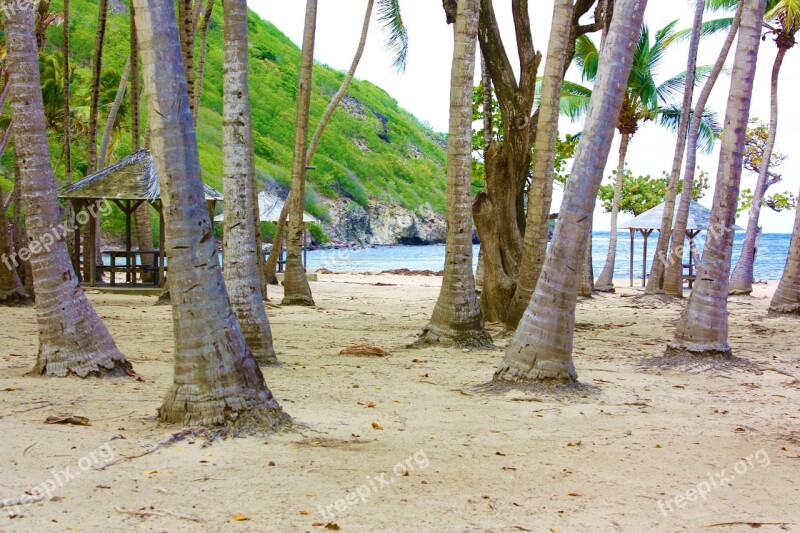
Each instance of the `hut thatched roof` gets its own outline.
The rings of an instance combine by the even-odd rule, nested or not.
[[[160,199],[160,188],[153,158],[149,151],[142,149],[112,165],[63,188],[59,192],[59,198],[72,199],[98,199],[145,200],[151,202]],[[206,200],[223,200],[222,194],[210,187],[204,184]]]
[[[630,221],[619,225],[619,229],[647,229],[660,230],[664,207],[664,202],[639,215]],[[698,230],[703,231],[708,229],[711,219],[711,210],[694,201],[690,201],[689,213],[686,230],[690,231],[694,231]],[[680,201],[681,195],[676,195],[676,207]],[[677,210],[673,218],[673,228]],[[734,229],[741,230],[742,228],[735,226]]]
[[[282,199],[272,194],[263,191],[258,194],[260,220],[263,222],[277,222],[285,203]],[[304,212],[303,221],[307,223],[314,223],[319,221],[314,216]],[[215,223],[224,221],[224,211],[214,218]]]

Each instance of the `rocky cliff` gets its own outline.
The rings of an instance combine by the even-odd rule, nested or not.
[[[431,210],[429,206],[424,205],[414,211],[405,208],[399,205],[388,205],[380,203],[372,203],[365,208],[348,199],[341,198],[336,200],[329,200],[325,202],[330,218],[328,222],[323,223],[323,227],[334,243],[358,243],[362,245],[416,245],[444,243],[446,232],[445,216]]]

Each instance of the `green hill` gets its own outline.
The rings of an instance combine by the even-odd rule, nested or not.
[[[444,212],[446,145],[443,134],[435,133],[406,111],[386,92],[370,83],[356,80],[349,89],[344,105],[337,110],[322,139],[312,164],[317,169],[308,173],[307,207],[311,213],[324,219],[327,215],[320,194],[332,198],[346,197],[363,206],[371,202],[396,203],[413,210],[427,202],[435,211]],[[250,46],[250,93],[252,104],[256,161],[260,186],[271,180],[287,189],[290,182],[300,50],[280,30],[251,11],[248,19]],[[222,189],[222,156],[223,12],[218,3],[210,23],[207,57],[197,135],[204,180],[214,188]],[[98,5],[97,0],[72,0],[71,5],[71,60],[75,68],[71,84],[76,108],[81,108],[81,97],[87,102]],[[129,50],[129,15],[126,6],[111,0],[103,66],[105,86],[101,104],[110,105]],[[314,68],[311,113],[312,132],[331,97],[342,81],[344,73],[316,63]],[[131,153],[128,116],[122,119],[114,160]],[[76,178],[85,174],[87,136],[74,140]],[[50,29],[45,54],[60,52],[62,48],[62,27]],[[60,151],[57,133],[52,134],[54,164]],[[101,110],[100,124],[104,126],[106,107]],[[51,10],[58,11],[62,8],[54,2]],[[142,113],[147,114],[144,100]]]

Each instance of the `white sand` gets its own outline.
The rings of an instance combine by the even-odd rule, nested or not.
[[[533,397],[521,392],[477,393],[472,387],[488,381],[509,337],[495,334],[497,350],[409,349],[405,347],[426,324],[438,293],[439,277],[324,275],[312,285],[317,309],[268,307],[281,366],[264,370],[268,383],[286,411],[306,427],[265,440],[248,438],[218,442],[204,449],[202,440],[182,442],[99,471],[108,458],[137,454],[182,428],[156,424],[154,415],[173,373],[170,308],[151,306],[156,298],[98,295],[89,296],[144,382],[35,378],[23,376],[33,365],[37,347],[33,309],[0,309],[0,435],[0,500],[50,482],[53,497],[20,509],[14,520],[0,509],[0,531],[324,531],[330,521],[346,531],[696,531],[713,524],[733,522],[783,522],[791,525],[762,526],[764,531],[800,531],[800,389],[791,376],[800,376],[798,319],[765,316],[773,286],[758,285],[754,296],[731,298],[731,342],[737,355],[775,370],[711,372],[641,370],[636,364],[664,350],[680,311],[680,303],[637,308],[623,280],[617,294],[601,295],[579,304],[574,358],[581,382],[596,388],[596,393],[562,399]],[[388,358],[338,356],[340,348],[365,341],[392,352]],[[44,425],[46,416],[67,412],[92,419],[89,427]],[[752,531],[748,525],[717,526],[707,531]],[[147,516],[124,514],[115,508],[162,514]],[[271,289],[272,303],[281,302],[282,288]],[[718,488],[719,476],[724,468],[729,483]],[[74,479],[59,486],[68,467]]]

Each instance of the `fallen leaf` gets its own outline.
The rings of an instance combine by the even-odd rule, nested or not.
[[[247,516],[243,514],[239,513],[232,515],[232,520],[235,521],[247,521],[251,519]]]
[[[657,444],[656,443],[655,448],[659,448],[659,449],[663,447],[659,444]]]
[[[495,455],[502,456],[506,456],[506,454],[499,451],[497,451],[496,450]]]
[[[158,473],[159,471],[157,470],[150,470],[143,472],[147,475],[159,474]]]
[[[410,362],[415,363],[425,363],[429,362],[427,360],[423,360],[415,358]]]
[[[575,492],[568,492],[567,495],[570,496],[577,497],[582,496],[582,494]]]
[[[376,422],[372,422],[372,427],[377,430],[383,430],[384,428]]]
[[[300,510],[299,513],[301,515],[308,515],[311,513],[308,511],[304,510]]]
[[[375,408],[378,406],[373,402],[358,402],[358,405],[361,405],[368,408]]]
[[[64,424],[86,426],[90,426],[92,425],[89,419],[85,417],[66,414],[59,415],[52,415],[47,417],[45,421],[46,424]]]
[[[572,442],[571,441],[567,443],[568,448],[569,447],[573,447],[580,446],[581,442],[582,441]]]
[[[331,522],[328,523],[324,525],[325,529],[333,530],[337,531],[341,529],[339,525],[335,523]]]
[[[419,374],[419,377],[425,378],[429,377],[429,374],[427,373],[421,373],[423,374]]]

